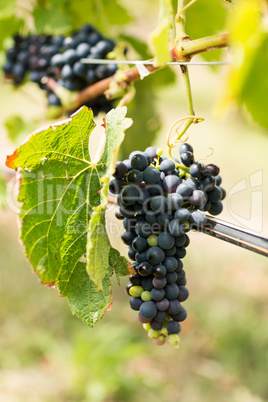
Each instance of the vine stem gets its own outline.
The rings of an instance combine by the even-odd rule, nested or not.
[[[70,106],[70,110],[77,108],[104,93],[108,99],[119,97],[122,97],[122,89],[126,89],[128,85],[140,79],[140,75],[137,67],[133,67],[128,70],[120,72],[120,77],[118,74],[97,82],[97,83],[90,85],[78,93],[74,97],[74,103]],[[228,44],[229,34],[221,34],[195,40],[191,40],[187,36],[182,43],[181,39],[176,38],[174,45],[174,47],[171,52],[174,60],[179,62],[190,61],[193,56],[197,54],[219,48],[226,47]],[[52,78],[44,77],[47,81],[47,85],[53,92],[56,87],[56,83]],[[146,65],[145,61],[144,63],[150,74],[164,67],[156,67],[152,65]],[[114,81],[117,85],[117,90],[113,87],[111,95],[110,90],[110,86]],[[148,60],[153,62],[153,59]]]
[[[182,64],[180,67],[181,74],[185,88],[186,92],[187,105],[188,111],[190,116],[181,119],[174,124],[176,124],[180,121],[186,121],[181,126],[182,128],[179,127],[176,131],[178,136],[174,139],[174,143],[179,140],[195,120],[196,123],[201,120],[196,120],[194,111],[192,94],[189,74],[188,67]],[[181,41],[189,41],[190,39],[185,32],[185,25],[186,21],[185,14],[185,10],[193,4],[196,0],[192,0],[187,6],[186,4],[186,0],[178,0],[177,13],[175,17],[176,35],[175,44]],[[169,130],[167,144],[169,149],[168,150],[170,156],[172,157],[171,149],[173,144],[169,142],[170,131]],[[182,45],[180,49],[184,49]]]
[[[186,21],[185,17],[184,12],[186,5],[186,0],[178,0],[177,7],[177,13],[175,17],[175,24],[176,38],[180,38],[185,37],[187,36],[185,32],[185,25]]]

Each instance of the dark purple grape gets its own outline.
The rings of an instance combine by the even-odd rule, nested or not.
[[[173,236],[169,233],[167,232],[163,232],[159,234],[157,239],[158,243],[158,246],[164,250],[166,250],[170,249],[174,246],[175,242],[175,240]]]
[[[145,183],[150,184],[155,184],[159,182],[160,177],[160,173],[158,169],[149,166],[149,167],[146,168],[143,173],[143,178],[145,182]]]
[[[188,299],[189,293],[188,289],[184,286],[179,286],[179,294],[177,298],[179,302],[183,302]]]
[[[74,77],[73,69],[72,69],[71,65],[67,64],[65,64],[62,69],[61,71],[61,75],[63,79],[70,79]]]
[[[76,76],[84,78],[86,77],[87,69],[86,65],[82,63],[79,61],[77,61],[73,66],[73,72]]]
[[[166,197],[162,195],[157,195],[151,199],[150,206],[153,211],[157,213],[161,213],[165,212],[167,208],[167,204]]]
[[[189,171],[190,175],[196,178],[200,178],[204,173],[205,172],[205,168],[204,165],[198,162],[195,162],[190,166]]]
[[[167,319],[168,315],[169,314],[165,311],[157,311],[157,313],[154,318],[155,321],[162,323]],[[156,303],[160,303],[162,302],[158,302]]]
[[[221,213],[223,208],[223,205],[221,201],[216,201],[218,202],[212,202],[211,204],[211,208],[209,209],[209,213],[213,215],[217,215]]]
[[[180,145],[179,149],[179,153],[181,154],[187,152],[188,152],[188,151],[193,153],[193,148],[190,144],[186,143],[184,143]]]
[[[191,195],[192,191],[192,190],[187,184],[183,182],[184,183],[181,183],[178,187],[177,186],[176,193],[181,195],[184,199],[186,199]]]
[[[215,186],[211,191],[207,193],[208,199],[209,201],[213,203],[214,202],[220,201],[222,198],[222,192],[220,188],[221,187]]]
[[[222,200],[224,200],[226,196],[226,192],[224,188],[222,187],[220,187],[220,189],[222,193],[221,201]]]
[[[174,256],[174,255],[176,252],[176,246],[174,245],[171,249],[167,250],[165,250],[165,255],[166,257],[173,256]]]
[[[147,262],[144,262],[140,263],[140,264],[138,268],[138,273],[142,276],[148,276],[153,274],[154,270],[152,266],[152,265]]]
[[[76,51],[78,57],[81,58],[85,58],[89,55],[91,47],[88,43],[84,42],[85,43],[81,43],[77,46]]]
[[[140,313],[142,317],[146,319],[150,319],[154,318],[157,312],[157,309],[155,303],[156,302],[150,301],[146,302],[143,302],[140,307]]]
[[[161,171],[165,173],[166,174],[172,174],[175,169],[175,164],[172,160],[168,159],[166,159],[161,162],[160,167]]]
[[[189,221],[199,227],[204,225],[207,221],[207,217],[206,216],[203,212],[199,211],[194,211],[191,215]]]
[[[115,180],[111,180],[109,184],[109,191],[114,194],[119,194],[124,184],[124,180],[120,179],[113,179]]]
[[[173,193],[169,195],[167,199],[167,203],[168,211],[170,212],[179,209],[183,204],[183,198],[180,194],[174,193]]]
[[[123,162],[117,161],[115,164],[115,172],[113,174],[114,177],[118,179],[119,178],[124,178],[128,171],[127,167]]]
[[[178,247],[184,246],[186,239],[187,234],[186,236],[186,234],[182,234],[182,235],[175,237],[175,246]]]
[[[121,236],[122,241],[127,245],[131,245],[133,241],[136,236],[135,232],[125,231],[124,231]]]
[[[179,221],[180,223],[184,223],[184,222],[188,221],[190,214],[189,210],[185,208],[181,208],[176,211],[174,215],[175,219]]]
[[[136,186],[131,184],[124,187],[121,193],[121,198],[124,204],[129,205],[134,205],[137,200],[139,197],[139,188]],[[111,181],[114,182],[115,180],[120,183],[124,183],[123,179],[115,179]],[[111,192],[110,188],[109,189]]]
[[[180,154],[181,161],[185,166],[189,167],[194,161],[194,157],[192,153],[193,152],[188,151]]]
[[[135,261],[135,259],[136,251],[131,247],[129,247],[128,255],[131,260]]]
[[[179,293],[179,289],[177,285],[178,284],[167,284],[165,287],[165,297],[169,300],[176,299],[178,297]]]
[[[216,175],[218,176],[215,176],[216,184],[218,186],[220,186],[222,182],[222,179],[220,175]]]
[[[166,283],[166,279],[165,277],[161,278],[154,277],[152,281],[153,286],[157,289],[163,289],[165,287]]]
[[[178,220],[174,219],[170,221],[168,228],[170,233],[174,236],[179,236],[185,233],[185,225],[180,223]]]
[[[204,192],[211,191],[214,187],[216,182],[214,177],[208,173],[201,178],[199,182],[200,186],[200,189]]]
[[[178,321],[175,321],[173,320],[167,323],[167,330],[169,335],[173,334],[177,334],[180,333],[181,329],[181,327]]]
[[[151,225],[147,223],[148,222],[141,220],[143,221],[138,221],[135,226],[135,230],[137,234],[138,235],[142,237],[147,238],[152,234],[152,230]],[[148,261],[150,262],[148,258],[147,256]]]
[[[218,176],[220,171],[220,168],[216,165],[212,164],[208,164],[207,166],[206,164],[205,170],[205,174],[211,174],[213,176]]]
[[[172,300],[170,300],[169,303],[169,307],[167,311],[170,315],[174,315],[179,313],[181,311],[181,307],[182,307],[178,300],[176,299]],[[175,286],[177,286],[176,284]]]
[[[140,252],[136,252],[135,257],[136,261],[140,264],[147,262],[146,263],[148,262],[146,256],[146,251],[143,252],[139,253]]]
[[[65,64],[73,65],[78,59],[79,58],[75,50],[71,48],[67,49],[62,55],[64,63]]]
[[[203,191],[201,190],[194,190],[190,197],[189,195],[189,197],[188,200],[191,205],[198,207],[203,207],[205,204],[207,200],[206,201],[206,197]]]
[[[148,161],[146,157],[141,153],[136,153],[131,159],[131,165],[132,169],[136,169],[140,171],[144,171],[148,166]]]
[[[143,173],[136,169],[132,169],[134,170],[130,170],[126,177],[127,177],[127,181],[134,184],[139,185],[142,183],[143,179]]]
[[[162,323],[153,319],[150,323],[151,328],[156,331],[161,330],[162,326]]]
[[[178,278],[178,276],[176,272],[174,271],[172,272],[167,272],[166,277],[165,275],[168,284],[171,284],[176,283],[176,282]]]
[[[149,155],[152,160],[156,158],[157,158],[157,154],[156,153],[157,149],[154,147],[149,147],[147,148],[146,148],[145,152]]]
[[[141,283],[142,287],[145,291],[151,291],[153,289],[152,278],[153,277],[149,276],[147,277],[142,277]]]
[[[139,311],[140,307],[143,302],[141,298],[133,297],[133,295],[130,299],[130,306],[133,310],[138,311]]]
[[[167,298],[163,298],[163,299],[157,302],[156,301],[156,306],[159,311],[166,311],[168,309],[169,305],[169,300]]]
[[[187,313],[186,309],[182,306],[181,305],[181,309],[179,313],[177,314],[172,315],[173,320],[178,321],[180,322],[185,320],[187,317]]]
[[[163,264],[168,272],[170,272],[175,271],[178,267],[178,260],[177,262],[176,258],[172,257],[166,257],[163,262]]]
[[[132,247],[138,252],[140,253],[140,252],[144,251],[147,247],[148,246],[147,239],[143,237],[138,236],[136,237],[135,237],[132,243]]]
[[[121,213],[120,212],[118,208],[115,213],[115,217],[119,220],[121,220],[125,219]]]
[[[167,271],[166,270],[165,266],[161,264],[154,266],[154,273],[153,273],[156,278],[163,278],[165,275]]]
[[[181,185],[181,179],[175,175],[171,174],[166,176],[163,181],[163,188],[165,192],[170,193],[175,193],[177,188],[180,183]],[[161,162],[164,163],[165,161]]]
[[[131,275],[129,276],[130,284],[131,282],[133,286],[140,286],[141,284],[141,278],[139,274],[135,274],[137,275]]]
[[[164,298],[165,294],[165,293],[164,289],[158,289],[154,288],[151,290],[151,294],[152,300],[157,301],[155,302],[162,300]]]
[[[156,265],[162,263],[165,258],[165,254],[163,250],[159,247],[150,247],[146,254],[147,258],[147,259],[152,265]]]

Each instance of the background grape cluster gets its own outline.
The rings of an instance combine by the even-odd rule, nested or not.
[[[182,260],[186,254],[186,248],[189,244],[189,238],[187,234],[191,228],[201,227],[208,221],[204,211],[208,211],[213,215],[218,215],[222,210],[222,201],[225,196],[225,190],[221,186],[221,178],[218,167],[213,164],[204,165],[194,160],[193,148],[190,144],[184,143],[180,146],[180,159],[169,159],[162,155],[162,151],[152,147],[147,148],[145,152],[135,151],[129,155],[129,159],[116,163],[114,178],[110,181],[109,190],[116,195],[119,208],[116,213],[116,217],[123,221],[124,231],[121,237],[124,243],[129,246],[129,258],[134,261],[132,265],[133,273],[130,277],[126,290],[130,297],[130,305],[132,309],[139,312],[138,316],[150,338],[155,339],[156,343],[160,345],[165,343],[168,338],[169,343],[175,346],[179,344],[180,323],[186,319],[187,313],[181,303],[187,299],[189,294],[186,285],[185,273]]]
[[[80,30],[75,32],[71,36],[31,35],[25,37],[18,35],[13,36],[14,42],[13,47],[9,48],[6,53],[6,62],[3,67],[6,78],[12,79],[15,85],[21,84],[27,79],[38,84],[42,90],[43,88],[47,93],[47,99],[48,105],[61,106],[61,101],[57,95],[49,89],[46,85],[41,83],[42,78],[45,76],[55,79],[59,85],[71,91],[80,91],[86,87],[98,81],[113,75],[117,69],[117,64],[100,65],[98,64],[84,64],[80,62],[81,58],[101,59],[105,58],[115,48],[115,43],[109,39],[103,38],[102,34],[90,25],[86,24]],[[108,112],[112,107],[112,103],[108,101],[104,95],[102,95],[87,103],[86,106],[91,107],[95,115],[100,111]]]

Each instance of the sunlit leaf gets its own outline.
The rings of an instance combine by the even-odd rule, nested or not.
[[[151,33],[150,38],[155,58],[155,66],[162,66],[171,60],[170,51],[169,52],[170,33],[171,25],[172,7],[171,0],[159,0],[159,19],[157,28]]]
[[[94,127],[93,114],[88,108],[84,107],[67,121],[33,134],[28,141],[7,158],[7,167],[20,170],[21,178],[19,201],[23,203],[20,214],[21,222],[21,239],[24,244],[25,252],[41,281],[47,285],[56,285],[61,295],[68,297],[72,311],[88,325],[93,325],[111,304],[111,284],[110,277],[116,268],[113,264],[120,264],[122,273],[126,274],[127,266],[126,260],[118,255],[117,263],[109,255],[113,252],[105,228],[105,208],[107,204],[107,184],[109,176],[112,172],[118,148],[124,137],[124,131],[130,124],[130,120],[125,118],[126,108],[119,108],[108,113],[106,120],[106,141],[103,155],[98,163],[91,162],[88,146],[90,135]]]
[[[199,0],[186,10],[186,31],[187,35],[189,35],[191,39],[196,39],[216,34],[225,30],[226,19],[230,10],[230,6],[226,5],[222,1],[218,0],[210,1],[212,0]],[[220,60],[223,51],[219,49],[208,52],[201,53],[201,57],[208,61],[215,61]]]
[[[266,77],[266,69],[268,61],[268,35],[265,29],[262,21],[261,2],[257,0],[238,0],[229,19],[229,24],[231,32],[230,42],[232,53],[232,62],[219,104],[219,108],[224,109],[228,108],[235,102],[241,105],[245,105],[255,121],[268,128],[267,115],[267,97],[268,83]]]

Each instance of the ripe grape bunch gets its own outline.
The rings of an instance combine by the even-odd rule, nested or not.
[[[117,69],[117,65],[112,63],[107,65],[93,64],[84,64],[80,62],[81,58],[101,59],[106,58],[109,53],[114,50],[115,44],[112,40],[103,38],[102,34],[90,25],[86,24],[78,31],[74,32],[71,36],[31,35],[24,37],[17,34],[13,37],[14,45],[6,51],[6,62],[3,67],[6,78],[11,78],[14,84],[21,84],[27,77],[31,81],[38,84],[40,88],[46,90],[48,106],[50,105],[62,107],[61,101],[58,96],[42,83],[42,78],[45,76],[55,79],[59,85],[70,91],[80,91],[86,87],[98,81],[113,75]],[[91,107],[95,115],[100,111],[108,112],[112,107],[112,103],[108,101],[104,95],[102,95],[89,102],[86,106]]]
[[[186,287],[186,280],[182,260],[186,254],[186,248],[190,242],[187,233],[192,228],[201,227],[208,221],[204,211],[208,211],[211,215],[218,215],[222,210],[222,201],[225,196],[225,191],[221,186],[221,178],[218,167],[213,164],[204,165],[194,160],[193,149],[190,144],[182,143],[179,149],[181,162],[177,159],[169,159],[162,155],[162,151],[151,146],[143,152],[137,151],[131,153],[128,159],[121,162],[116,162],[114,177],[110,182],[109,189],[111,193],[116,194],[119,208],[116,212],[116,217],[123,221],[124,231],[121,237],[124,243],[129,246],[129,258],[135,262],[131,265],[134,274],[130,275],[126,289],[130,297],[130,305],[132,309],[139,312],[138,317],[149,337],[154,339],[157,345],[163,345],[166,341],[175,346],[179,344],[180,323],[186,319],[187,315],[185,308],[180,304],[188,298],[189,293]]]

